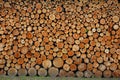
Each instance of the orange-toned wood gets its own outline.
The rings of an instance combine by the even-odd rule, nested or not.
[[[72,71],[76,71],[77,70],[77,66],[75,64],[71,64],[70,67],[71,72]]]
[[[58,68],[62,67],[64,63],[62,59],[60,58],[55,58],[53,61],[53,65]],[[59,63],[58,64],[58,62],[59,62]]]

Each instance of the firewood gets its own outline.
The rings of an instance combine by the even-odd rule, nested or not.
[[[40,9],[41,8],[41,4],[39,3],[37,3],[36,6],[37,9]]]
[[[21,67],[21,65],[17,64],[15,64],[15,68],[17,69],[20,69]]]
[[[113,28],[114,30],[118,30],[119,28],[119,26],[118,25],[114,25]]]
[[[101,19],[100,22],[101,24],[105,24],[105,19]]]
[[[34,68],[29,68],[28,70],[28,74],[31,76],[35,76],[37,73],[36,69]]]
[[[49,16],[50,21],[51,20],[55,20],[55,16],[56,15],[52,14],[50,15]]]
[[[78,70],[81,71],[85,71],[86,69],[86,64],[82,63],[80,65],[79,63]]]
[[[18,75],[21,76],[26,76],[27,74],[27,70],[23,68],[19,69],[18,70]]]
[[[94,74],[96,78],[97,77],[102,77],[103,73],[102,75],[102,71],[98,70],[96,70]]]
[[[59,72],[59,76],[62,77],[66,77],[67,72],[61,69]]]
[[[51,67],[52,65],[51,61],[49,60],[45,60],[42,62],[42,66],[46,69]]]
[[[40,68],[38,71],[38,75],[41,76],[46,76],[47,74],[47,70],[43,68]]]
[[[113,63],[110,65],[110,70],[115,71],[117,68],[117,64]]]
[[[71,64],[70,67],[71,72],[72,71],[76,71],[77,70],[77,66],[75,64]]]
[[[68,64],[64,64],[63,67],[63,68],[65,71],[69,71],[70,70],[70,66]]]
[[[58,70],[59,72],[58,68],[52,67],[50,68],[49,68],[48,72],[51,77],[56,77],[58,74]]]
[[[54,1],[48,0],[36,1],[38,0],[25,1],[17,0],[17,2],[13,1],[5,0],[0,0],[0,74],[3,74],[11,76],[27,76],[25,75],[33,76],[37,75],[42,76],[49,76],[54,77],[61,76],[76,77],[74,76],[81,77],[85,77],[89,78],[94,76],[97,77],[119,77],[119,73],[120,65],[119,67],[120,53],[119,45],[120,41],[119,39],[120,31],[120,18],[119,13],[120,13],[118,1],[117,0],[99,1],[101,0],[91,1],[85,0],[77,1],[79,0],[70,1],[58,0]]]
[[[113,77],[115,77],[119,78],[120,76],[120,70],[115,70],[113,73]]]
[[[2,43],[0,43],[0,51],[2,51],[4,46],[4,44]]]
[[[77,71],[76,74],[77,77],[83,77],[84,76],[83,72],[79,71]]]
[[[103,72],[103,76],[107,78],[111,77],[111,73],[112,74],[110,70],[106,70]]]
[[[72,51],[73,50],[74,51],[78,51],[79,50],[79,46],[77,45],[73,45]]]
[[[74,40],[73,37],[69,37],[68,36],[67,41],[69,44],[74,44]]]
[[[88,70],[84,72],[84,76],[87,78],[89,78],[94,74],[90,71]]]
[[[25,46],[21,48],[21,53],[26,54],[28,51],[28,47]]]
[[[72,64],[73,62],[74,61],[70,58],[68,58],[65,62],[68,64]]]
[[[100,64],[98,68],[100,71],[104,71],[106,68],[106,66],[102,64]]]
[[[53,65],[58,68],[62,67],[64,62],[63,61],[61,58],[55,58],[53,61]],[[59,63],[58,64],[58,62],[59,62]]]
[[[67,73],[67,77],[74,77],[75,75],[76,74],[72,71],[70,71]]]
[[[57,6],[56,8],[56,12],[62,12],[62,7],[61,6]]]
[[[60,42],[58,42],[57,45],[58,48],[63,48],[64,44]]]
[[[0,68],[4,68],[4,65],[0,65]]]
[[[119,21],[119,17],[117,16],[113,16],[112,18],[114,22],[118,22]]]
[[[17,70],[14,68],[10,68],[8,71],[8,75],[11,76],[16,76],[17,74]]]
[[[19,58],[18,60],[18,64],[23,64],[24,63],[24,59],[23,58]]]

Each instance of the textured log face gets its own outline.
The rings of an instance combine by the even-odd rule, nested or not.
[[[116,0],[58,0],[4,0],[0,0],[0,75],[15,76],[40,76],[49,77],[47,76],[54,77],[84,77],[88,78],[95,77],[103,77],[107,78],[114,77],[120,77],[120,3]]]

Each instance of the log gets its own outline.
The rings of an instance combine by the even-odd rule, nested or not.
[[[98,70],[97,69],[94,73],[95,77],[99,77],[97,78],[102,77],[102,71]]]
[[[51,67],[52,65],[51,61],[49,60],[45,60],[42,62],[42,66],[46,69]],[[55,63],[56,62],[52,63],[55,64]]]
[[[18,75],[21,76],[26,76],[27,74],[27,70],[23,68],[19,69],[18,70]]]
[[[64,44],[65,43],[59,42],[57,44],[58,49],[59,48],[63,48]]]
[[[19,35],[19,31],[17,29],[13,30],[13,33],[12,34],[16,36]]]
[[[60,58],[55,58],[53,61],[53,65],[58,68],[62,67],[64,63],[62,59]],[[58,62],[59,62],[59,63],[58,64]]]
[[[87,70],[91,70],[89,71],[93,70],[93,64],[92,63],[88,63],[87,66]]]
[[[73,62],[74,61],[70,58],[68,58],[65,62],[68,64],[72,64]]]
[[[61,6],[57,6],[56,8],[56,12],[60,13],[61,11],[62,13],[62,9],[63,10]]]
[[[114,25],[113,28],[114,30],[118,30],[119,29],[119,25]]]
[[[29,39],[33,38],[33,34],[31,32],[27,32],[26,37]]]
[[[4,70],[0,70],[0,75],[4,75],[5,74]]]
[[[106,70],[103,72],[103,76],[107,78],[111,77],[112,74],[110,70]]]
[[[67,40],[68,43],[70,44],[74,44],[74,38],[72,37],[68,37]]]
[[[84,72],[84,76],[87,78],[88,78],[92,77],[93,73],[90,71],[88,70]]]
[[[50,60],[53,60],[53,55],[50,54],[46,57]]]
[[[115,16],[112,17],[112,18],[115,23],[119,21],[119,17],[115,15]]]
[[[67,54],[65,53],[69,53],[68,52],[66,48],[63,48],[62,51],[62,53]]]
[[[74,39],[78,39],[79,38],[79,34],[74,33],[73,36]]]
[[[62,57],[63,55],[63,53],[62,52],[58,52],[56,55],[58,56],[56,57]]]
[[[70,70],[70,66],[68,64],[64,64],[63,67],[63,68],[65,71],[69,71]]]
[[[74,51],[78,51],[79,50],[79,46],[77,45],[73,45],[72,51],[73,50]]]
[[[29,68],[28,71],[29,76],[35,76],[37,73],[36,69],[34,68]]]
[[[52,77],[56,77],[57,76],[59,71],[58,68],[52,67],[51,66],[48,70],[49,75]]]
[[[0,69],[4,68],[4,65],[0,65]]]
[[[76,74],[72,71],[70,71],[67,73],[67,77],[74,77],[75,75]]]
[[[100,57],[98,58],[97,59],[98,64],[99,63],[103,63],[103,59],[104,58]]]
[[[15,64],[15,68],[17,69],[20,69],[21,67],[21,65],[17,64]]]
[[[50,20],[55,20],[55,15],[54,14],[50,14],[49,17]]]
[[[83,72],[79,71],[77,71],[76,74],[77,77],[83,77],[84,76]]]
[[[104,64],[100,64],[98,68],[100,71],[105,71],[106,67]]]
[[[0,43],[0,51],[3,51],[3,47],[6,46],[2,43]]]
[[[115,77],[119,78],[120,76],[120,69],[119,71],[118,69],[113,72],[113,77]]]
[[[40,68],[38,71],[38,75],[41,76],[46,76],[47,74],[47,70],[43,68]]]
[[[86,64],[82,63],[78,65],[78,70],[81,71],[85,71],[86,69]]]
[[[117,64],[113,63],[110,65],[110,70],[115,71],[117,68]]]
[[[101,24],[105,24],[105,19],[101,19],[100,22]]]
[[[39,3],[37,3],[36,6],[37,9],[41,9],[42,5]]]
[[[17,70],[14,68],[10,68],[8,71],[8,75],[11,76],[16,76],[17,74]]]
[[[67,72],[62,69],[60,69],[59,74],[60,77],[66,77]]]
[[[74,64],[70,64],[70,70],[72,71],[76,71],[77,70],[77,66]]]
[[[28,47],[25,46],[21,48],[21,53],[26,54],[28,51]]]
[[[24,59],[23,58],[19,58],[18,61],[19,66],[20,65],[24,63]]]
[[[36,60],[36,64],[40,64],[38,65],[42,64],[42,59],[41,58],[37,58]]]

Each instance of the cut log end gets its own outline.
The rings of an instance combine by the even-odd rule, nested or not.
[[[93,73],[90,71],[88,70],[84,72],[84,76],[87,78],[88,78],[92,77]]]
[[[61,58],[55,58],[53,61],[53,65],[58,68],[62,67],[64,62],[63,61]]]
[[[10,68],[8,71],[8,75],[11,76],[16,76],[17,74],[17,70],[14,68]]]
[[[52,67],[50,68],[49,68],[48,72],[51,77],[56,77],[57,76],[59,71],[58,68]]]
[[[47,70],[43,68],[40,68],[38,71],[38,75],[41,76],[46,76],[47,74]]]
[[[51,67],[52,65],[51,61],[49,60],[44,60],[42,64],[42,66],[46,69]]]
[[[103,76],[107,78],[110,78],[112,73],[111,72],[110,70],[106,70],[103,72]]]
[[[29,76],[35,76],[37,73],[36,69],[34,68],[29,68],[28,72]]]
[[[18,75],[21,76],[26,76],[27,74],[27,70],[23,68],[18,70]]]

